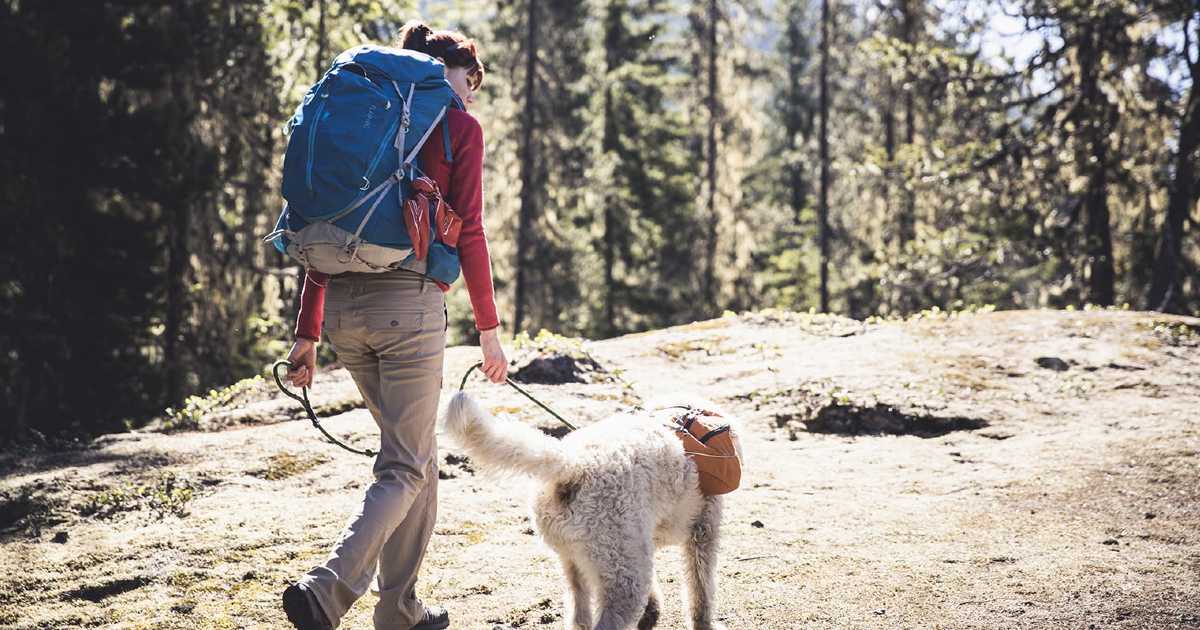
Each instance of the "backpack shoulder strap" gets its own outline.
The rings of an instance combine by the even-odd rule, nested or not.
[[[449,128],[449,115],[447,115],[443,118],[442,125],[442,138],[444,150],[444,156],[447,163],[453,163],[453,156],[451,144],[451,138]]]

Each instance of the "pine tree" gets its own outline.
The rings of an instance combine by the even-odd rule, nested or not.
[[[1185,305],[1189,299],[1183,290],[1184,272],[1186,263],[1183,246],[1189,214],[1200,196],[1200,187],[1197,183],[1197,153],[1200,149],[1200,92],[1197,85],[1200,80],[1200,55],[1191,59],[1191,47],[1200,40],[1200,15],[1185,8],[1181,18],[1174,12],[1169,12],[1170,16],[1182,21],[1183,43],[1180,54],[1182,64],[1186,68],[1190,83],[1180,109],[1178,137],[1169,187],[1167,204],[1153,265],[1153,276],[1147,299],[1149,309],[1180,313],[1188,311]],[[1191,220],[1191,225],[1196,227],[1197,221]]]
[[[613,0],[604,7],[603,32],[604,76],[601,83],[603,127],[598,163],[603,167],[592,175],[597,189],[604,191],[602,207],[602,234],[597,247],[603,254],[604,277],[602,333],[608,335],[686,320],[694,308],[692,248],[697,229],[690,214],[686,148],[687,137],[679,116],[666,109],[666,94],[671,82],[668,73],[675,60],[661,47],[662,24],[654,1]]]
[[[819,183],[818,220],[820,257],[820,290],[819,307],[821,312],[829,312],[829,281],[828,270],[830,254],[829,202],[830,168],[828,122],[830,110],[828,72],[831,24],[830,23],[830,0],[821,0],[821,24],[819,86],[819,129],[818,133],[820,174]]]
[[[575,332],[589,327],[581,297],[590,283],[577,275],[590,252],[580,234],[591,220],[585,199],[586,170],[595,150],[589,139],[588,121],[591,104],[586,61],[590,40],[584,29],[588,5],[565,1],[543,2],[529,1],[504,5],[491,25],[491,42],[519,42],[518,46],[500,47],[498,65],[510,70],[505,79],[514,89],[515,111],[506,112],[512,119],[498,122],[518,138],[515,147],[498,146],[500,153],[509,152],[520,183],[515,233],[514,331],[544,327]]]

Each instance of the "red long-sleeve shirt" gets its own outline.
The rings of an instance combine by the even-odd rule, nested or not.
[[[460,216],[463,222],[457,248],[464,281],[467,285],[477,329],[482,331],[497,327],[499,323],[495,303],[488,245],[483,223],[483,199],[482,170],[484,147],[482,130],[477,120],[465,111],[451,110],[447,112],[453,162],[446,162],[441,130],[435,129],[420,152],[422,167],[426,175],[436,182],[445,200]],[[305,279],[295,331],[296,336],[319,341],[324,308],[325,286],[329,275],[309,269]],[[444,292],[451,290],[449,285],[435,281]]]

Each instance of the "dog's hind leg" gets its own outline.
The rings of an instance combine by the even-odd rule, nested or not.
[[[643,541],[638,534],[631,533],[618,539],[605,541],[610,544],[601,549],[599,544],[592,544],[590,550],[598,577],[602,609],[595,630],[627,630],[641,619],[647,608],[653,581],[653,546],[648,527],[640,530],[647,533]]]
[[[700,514],[693,526],[690,537],[684,546],[684,566],[687,588],[687,604],[686,617],[690,619],[692,630],[722,630],[724,626],[714,620],[716,599],[716,571],[722,503],[720,497],[707,497]]]
[[[659,586],[657,575],[652,575],[648,600],[642,616],[637,625],[637,630],[650,630],[655,627],[660,615],[661,592]]]
[[[563,568],[567,583],[567,595],[564,599],[565,630],[593,630],[593,623],[591,593],[585,580],[582,570],[578,564],[563,555],[562,562]]]

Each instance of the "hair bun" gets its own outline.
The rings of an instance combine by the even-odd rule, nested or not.
[[[417,20],[406,22],[401,28],[398,39],[400,48],[408,49],[425,52],[428,45],[427,39],[432,33],[432,29],[424,23]]]

